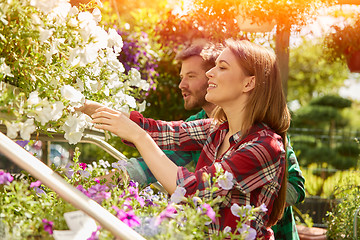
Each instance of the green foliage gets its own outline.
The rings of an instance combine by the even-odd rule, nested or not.
[[[332,120],[338,120],[342,117],[341,116],[337,109],[334,108],[329,106],[313,106],[309,105],[299,109],[295,114],[294,121],[294,125],[301,126],[311,126],[315,127],[324,125],[324,122],[328,123]]]
[[[347,156],[358,157],[360,154],[360,145],[357,143],[353,143],[349,142],[351,143],[343,143],[340,145],[336,147],[336,151],[341,155],[343,156]]]
[[[341,196],[339,194],[339,189],[346,188],[350,186],[360,186],[360,179],[359,172],[354,170],[335,170],[331,171],[324,167],[327,167],[326,164],[322,164],[323,168],[319,168],[319,164],[311,164],[306,167],[302,168],[302,173],[306,180],[305,183],[305,187],[307,196],[320,196],[324,198],[332,198],[341,199]]]
[[[327,106],[332,107],[337,109],[341,109],[351,107],[352,103],[352,101],[348,99],[335,95],[326,95],[324,96],[319,98],[313,99],[310,103],[310,105],[321,106]]]
[[[325,57],[323,53],[322,55],[321,44],[315,39],[308,40],[304,38],[302,42],[299,46],[290,49],[288,88],[288,101],[298,100],[301,105],[305,105],[312,99],[317,96],[332,94],[338,93],[340,87],[344,85],[344,81],[348,78],[349,74],[347,66],[342,62],[336,62],[330,63]]]
[[[354,236],[354,230],[359,234],[360,232],[360,224],[357,224],[357,229],[354,229],[354,220],[355,212],[357,215],[357,219],[359,212],[357,211],[360,206],[360,189],[358,184],[338,189],[338,196],[341,200],[341,202],[335,206],[333,210],[327,214],[327,226],[328,224],[327,233],[327,238],[331,240],[341,239],[350,240],[357,240]]]

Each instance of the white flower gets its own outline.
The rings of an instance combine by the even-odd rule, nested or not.
[[[63,109],[65,108],[63,102],[59,101],[56,102],[51,106],[52,110],[50,115],[52,116],[51,120],[56,121],[60,119],[63,113]]]
[[[140,104],[139,104],[138,108],[140,109],[138,110],[140,113],[144,111],[145,111],[146,105],[146,101],[145,100]]]
[[[108,38],[107,32],[102,28],[103,27],[97,26],[93,28],[92,27],[90,35],[92,38],[95,45],[96,45],[97,51],[103,48],[107,48]]]
[[[35,114],[28,115],[33,116],[35,116],[35,120],[39,122],[44,126],[45,124],[51,120],[52,116],[51,117],[51,112],[52,110],[50,105],[48,101],[44,101],[42,102],[43,106],[37,106],[35,109]]]
[[[216,173],[221,174],[224,172],[224,171],[221,164],[219,162],[215,162],[217,163],[214,163],[214,166],[216,170]]]
[[[22,139],[26,140],[30,140],[30,136],[36,129],[35,125],[34,124],[34,119],[30,118],[32,119],[27,119],[24,123],[20,123],[20,135]]]
[[[81,92],[77,90],[73,87],[68,85],[66,85],[61,88],[61,93],[63,98],[70,101],[70,104],[74,107],[79,107],[83,105],[85,101],[85,97],[84,96]]]
[[[101,12],[98,8],[94,8],[93,12],[92,13],[93,16],[96,22],[100,22],[102,17]]]
[[[41,27],[38,28],[40,35],[39,39],[41,43],[43,43],[49,39],[52,35],[53,33],[53,29],[45,29]]]
[[[116,30],[111,28],[108,33],[108,47],[112,48],[113,47],[115,51],[115,53],[120,53],[123,46],[123,42],[122,37],[118,34]]]
[[[34,13],[34,14],[31,15],[32,23],[33,21],[34,25],[42,25],[43,23],[38,15]]]
[[[141,76],[140,72],[136,69],[135,68],[131,68],[128,74],[130,78],[129,84],[131,85],[129,86],[139,86],[139,84],[141,80]]]
[[[65,22],[65,20],[69,13],[72,7],[71,8],[71,4],[66,1],[60,1],[57,5],[57,6],[52,9],[51,13],[47,16],[49,20],[54,21],[55,19],[56,24],[61,25]]]
[[[79,11],[77,7],[75,6],[73,6],[70,10],[68,14],[69,17],[76,16],[79,14]]]
[[[78,20],[75,18],[73,17],[69,19],[68,24],[70,27],[77,27],[78,25]]]
[[[136,99],[133,97],[129,95],[125,95],[125,99],[124,99],[126,104],[130,107],[132,108],[136,108]]]
[[[92,29],[97,26],[96,22],[93,15],[89,12],[80,12],[78,15],[79,27],[81,28],[80,33],[84,40],[84,42],[87,42],[90,36]]]
[[[33,6],[37,8],[46,14],[47,14],[53,10],[56,7],[60,5],[62,4],[60,3],[67,3],[67,1],[65,0],[31,0],[30,3],[31,6]]]
[[[39,95],[38,97],[38,92],[36,91],[34,91],[30,93],[28,98],[27,101],[28,105],[30,105],[30,106],[39,104],[40,100]]]
[[[92,80],[88,78],[87,79],[85,82],[85,86],[89,89],[90,89],[90,91],[95,93],[96,92],[100,90],[101,86],[99,82],[94,80]]]
[[[186,193],[186,189],[182,187],[177,186],[176,190],[174,192],[171,196],[171,201],[175,203],[179,203],[183,200]]]
[[[70,56],[68,62],[69,65],[71,66],[75,66],[79,64],[82,67],[86,66],[86,65],[95,61],[98,56],[98,49],[95,44],[89,44],[84,47],[80,47],[80,46],[70,50]]]
[[[5,124],[7,128],[7,136],[12,139],[15,139],[17,137],[18,133],[19,129],[20,131],[20,127],[19,123],[13,122],[11,122],[5,121]]]
[[[234,185],[233,180],[233,176],[230,172],[226,171],[225,174],[220,176],[218,182],[220,187],[224,189],[224,190],[228,190],[232,189],[233,185]]]
[[[1,62],[0,69],[0,74],[4,74],[5,76],[14,77],[14,76],[11,72],[11,70],[9,66],[5,63],[5,59],[4,58],[0,58],[0,64]]]
[[[65,132],[64,137],[68,140],[70,144],[74,144],[78,143],[81,139],[82,138],[84,129],[91,124],[91,118],[85,114],[80,113],[76,113],[72,115],[69,115],[67,119],[62,127]]]
[[[226,226],[223,231],[225,233],[230,233],[231,231],[231,227],[227,226]]]
[[[145,91],[148,91],[150,87],[150,85],[147,81],[143,80],[140,80],[139,87],[140,88]]]

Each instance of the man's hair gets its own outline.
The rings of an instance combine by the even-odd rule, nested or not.
[[[209,70],[215,66],[215,62],[217,58],[220,54],[222,49],[222,45],[220,44],[215,44],[202,39],[199,39],[194,41],[189,45],[187,46],[176,55],[175,59],[179,61],[183,61],[189,58],[194,56],[198,56],[203,58],[203,66],[204,70],[208,71]]]

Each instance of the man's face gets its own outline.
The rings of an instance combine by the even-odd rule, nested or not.
[[[182,65],[181,69],[180,76],[181,81],[179,85],[180,90],[181,90],[184,101],[184,106],[186,110],[190,110],[198,108],[202,108],[208,102],[204,99],[207,92],[208,83],[208,79],[206,76],[206,72],[202,65],[203,59],[199,56],[193,56],[182,61]]]

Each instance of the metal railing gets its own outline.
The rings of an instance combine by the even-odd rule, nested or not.
[[[45,185],[53,190],[62,198],[80,210],[84,211],[88,215],[93,218],[103,227],[113,233],[115,237],[125,240],[139,239],[143,240],[144,238],[109,212],[96,202],[86,197],[85,195],[68,183],[40,160],[35,157],[2,133],[7,131],[2,124],[0,127],[0,152],[23,169],[39,180]],[[117,159],[126,159],[126,157],[102,139],[104,138],[104,134],[98,131],[86,130],[82,142],[86,142],[95,144],[99,146]],[[36,140],[49,141],[66,141],[61,134],[55,134],[51,137],[45,134],[33,136]]]

